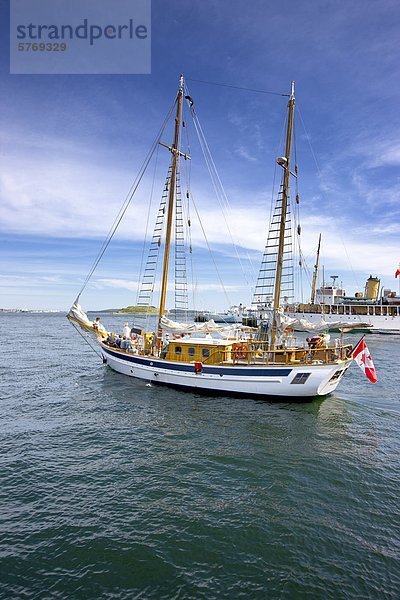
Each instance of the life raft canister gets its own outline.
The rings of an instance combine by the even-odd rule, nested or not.
[[[194,370],[195,374],[201,374],[203,369],[203,364],[200,362],[195,362],[194,365]]]

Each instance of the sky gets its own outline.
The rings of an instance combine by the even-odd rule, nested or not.
[[[208,84],[213,82],[283,94],[289,93],[291,79],[296,81],[296,148],[301,202],[302,250],[311,269],[319,236],[322,232],[321,262],[326,278],[337,274],[349,296],[363,289],[368,275],[378,276],[385,288],[399,289],[394,274],[400,259],[400,152],[399,3],[395,0],[310,0],[306,2],[261,0],[177,0],[152,2],[152,58],[150,75],[10,75],[8,2],[1,0],[0,29],[0,308],[67,310],[72,304],[102,244],[176,95],[180,76],[183,72],[229,204],[223,214],[213,191],[187,110],[191,152],[191,191],[208,239],[203,237],[200,225],[193,225],[193,260],[197,265],[192,279],[196,292],[195,309],[223,310],[240,302],[249,305],[267,236],[275,162],[279,155],[287,102],[285,97]],[[120,229],[81,297],[82,308],[97,310],[135,304],[143,247],[148,198],[152,195],[156,207],[168,165],[168,152],[159,148]],[[309,296],[309,282],[305,275],[296,294],[299,300]],[[165,143],[172,143],[171,123],[165,131]]]

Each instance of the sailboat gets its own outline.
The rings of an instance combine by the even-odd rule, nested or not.
[[[284,280],[291,177],[296,176],[297,165],[292,172],[291,155],[295,101],[294,81],[288,95],[285,154],[276,161],[282,169],[281,187],[270,231],[274,244],[267,244],[255,293],[258,300],[267,298],[265,279],[273,283],[271,306],[272,317],[269,326],[262,322],[258,328],[248,328],[238,325],[230,326],[220,325],[213,322],[184,324],[173,321],[166,315],[166,303],[171,251],[171,240],[174,229],[174,217],[182,220],[178,187],[180,161],[191,159],[180,147],[183,103],[186,99],[193,114],[193,102],[182,75],[174,103],[175,117],[173,144],[169,145],[158,139],[158,143],[170,150],[171,158],[162,204],[158,213],[155,231],[159,232],[150,246],[149,265],[154,262],[157,253],[163,250],[157,325],[154,331],[138,331],[135,338],[122,348],[115,345],[115,335],[89,320],[79,305],[80,293],[67,317],[72,323],[95,335],[103,360],[111,369],[127,376],[184,389],[209,391],[225,394],[238,394],[293,399],[327,395],[335,390],[352,361],[352,346],[337,339],[332,345],[328,336],[322,336],[312,344],[308,342],[295,343],[291,330],[280,321],[280,310]],[[149,298],[154,286],[150,270],[141,292]]]

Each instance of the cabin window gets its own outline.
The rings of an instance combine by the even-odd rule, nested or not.
[[[205,358],[209,358],[210,356],[210,349],[208,348],[203,348],[202,351],[202,357]]]
[[[190,357],[194,357],[195,355],[195,348],[193,347],[189,347],[188,350],[188,354]]]
[[[296,375],[291,382],[291,384],[303,384],[306,382],[310,375],[310,373],[297,373]]]
[[[180,346],[175,346],[175,354],[182,354],[182,347]]]

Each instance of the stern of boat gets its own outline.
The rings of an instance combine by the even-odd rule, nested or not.
[[[331,393],[335,390],[351,363],[353,359],[346,359],[332,369],[326,378],[322,381],[318,387],[317,392],[318,395],[323,396],[327,395]]]

